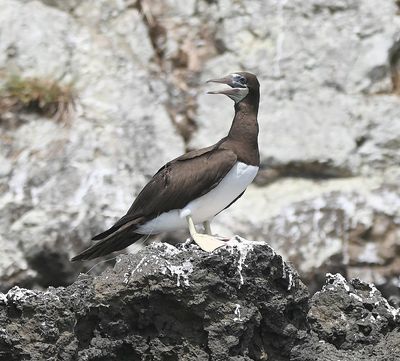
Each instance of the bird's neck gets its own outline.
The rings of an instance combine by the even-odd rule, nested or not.
[[[235,115],[229,132],[228,137],[236,141],[241,141],[252,144],[258,147],[257,141],[259,129],[258,124],[257,118],[258,112],[258,102],[256,103],[250,102],[245,100],[236,104],[235,105]]]
[[[235,105],[235,115],[227,138],[233,143],[239,145],[239,148],[244,151],[240,152],[251,157],[251,161],[248,164],[258,165],[259,161],[258,140],[259,127],[257,118],[258,112],[258,99],[245,99]]]

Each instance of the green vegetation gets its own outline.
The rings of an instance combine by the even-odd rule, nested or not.
[[[66,122],[72,111],[74,95],[71,85],[61,85],[54,81],[36,78],[22,78],[18,76],[10,76],[0,89],[0,112],[9,111],[17,112],[21,111],[36,112],[45,116],[52,117],[57,121]]]

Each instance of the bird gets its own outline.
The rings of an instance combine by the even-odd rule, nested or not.
[[[243,194],[258,172],[260,161],[258,142],[259,127],[258,122],[258,112],[260,96],[260,85],[256,76],[248,72],[235,72],[221,78],[208,80],[207,83],[220,83],[228,86],[221,90],[209,91],[208,94],[221,94],[227,96],[234,101],[235,114],[228,135],[212,145],[201,149],[190,151],[162,166],[139,193],[126,214],[107,230],[95,236],[92,240],[97,242],[71,259],[73,261],[93,259],[123,249],[147,236],[173,230],[188,229],[192,239],[200,248],[210,253],[226,244],[222,239],[212,235],[210,224],[214,217],[237,201]],[[205,234],[197,230],[198,225],[203,225]]]

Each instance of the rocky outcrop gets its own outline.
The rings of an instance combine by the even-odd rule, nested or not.
[[[249,220],[241,216],[239,210],[228,210],[228,214],[221,216],[221,222],[234,223],[236,232],[245,232],[254,239],[261,240],[266,236],[268,243],[296,267],[305,283],[314,291],[322,287],[327,272],[339,272],[351,278],[359,278],[377,285],[386,296],[393,295],[400,296],[398,289],[398,277],[400,270],[397,254],[400,247],[400,213],[400,199],[397,187],[388,186],[375,188],[355,181],[354,186],[344,189],[343,183],[333,181],[320,196],[304,189],[292,196],[290,202],[281,201],[279,209],[274,210],[269,207],[269,196],[273,190],[266,192],[259,190],[248,195],[248,199],[243,200],[246,207],[251,207],[255,197],[258,197],[259,209],[254,209],[254,217]],[[271,216],[266,215],[261,212],[269,209]],[[308,183],[304,183],[305,189]]]
[[[296,346],[292,351],[290,360],[295,361],[344,360],[397,361],[400,350],[398,339],[400,335],[399,327],[400,309],[396,309],[390,306],[373,284],[368,284],[357,279],[348,282],[339,274],[334,275],[328,274],[325,286],[311,298],[307,320],[309,330],[307,336],[300,345]]]
[[[134,197],[147,180],[163,163],[188,149],[208,145],[226,134],[233,110],[228,98],[206,96],[204,80],[240,69],[254,71],[261,81],[260,140],[262,167],[255,185],[231,209],[217,217],[215,227],[222,235],[241,234],[253,239],[267,240],[296,266],[304,280],[315,290],[320,288],[325,271],[340,271],[375,283],[388,294],[398,294],[397,280],[399,260],[397,249],[398,215],[393,209],[383,210],[374,206],[374,200],[389,201],[384,190],[390,188],[392,194],[399,193],[400,167],[398,106],[399,102],[399,25],[398,6],[394,0],[309,0],[274,0],[258,1],[216,0],[161,1],[155,0],[0,0],[0,88],[10,76],[48,80],[72,87],[74,98],[74,111],[67,122],[62,123],[32,112],[0,112],[0,290],[7,291],[11,286],[42,287],[70,284],[80,271],[89,269],[95,263],[88,263],[85,268],[71,267],[68,258],[88,244],[90,237],[109,226],[126,211]],[[355,217],[344,210],[340,199],[356,208]],[[168,240],[183,238],[172,234],[165,236]],[[311,243],[313,257],[307,257]],[[368,216],[365,220],[361,217],[364,209]]]
[[[306,288],[294,270],[269,246],[236,238],[228,242],[227,247],[210,254],[201,251],[197,246],[184,244],[176,247],[166,244],[151,245],[140,253],[119,258],[115,267],[96,277],[81,275],[75,283],[65,288],[50,288],[45,291],[32,291],[16,287],[0,297],[0,360],[6,360],[133,360],[272,360],[277,361],[336,360],[340,359],[364,361],[394,360],[400,350],[398,342],[399,311],[390,306],[374,286],[355,280],[348,283],[339,275],[328,275],[325,287],[310,300]]]
[[[304,328],[308,292],[294,271],[269,247],[240,241],[233,241],[231,246],[212,255],[205,253],[194,246],[182,246],[176,248],[167,244],[155,245],[135,255],[121,257],[113,270],[108,270],[98,277],[82,276],[70,287],[37,292],[13,288],[3,298],[1,322],[3,328],[0,344],[0,354],[7,355],[8,360],[33,359],[38,360],[56,357],[61,360],[122,360],[126,359],[187,360],[222,360],[231,359],[244,360],[274,358],[278,360],[286,359],[296,341],[298,330]]]

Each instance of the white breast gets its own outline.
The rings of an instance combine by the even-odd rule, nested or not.
[[[254,179],[258,171],[258,167],[245,164],[246,163],[238,162],[233,167],[216,187],[206,194],[190,202],[182,209],[172,210],[168,212],[164,213],[139,227],[135,232],[142,234],[152,234],[179,229],[187,227],[186,220],[186,216],[191,215],[195,224],[199,224],[212,218],[221,211],[240,195]]]

